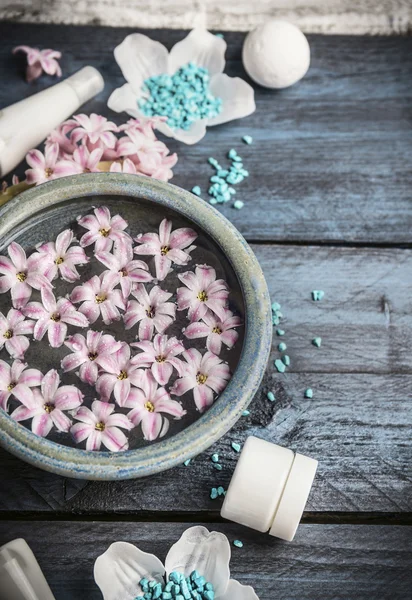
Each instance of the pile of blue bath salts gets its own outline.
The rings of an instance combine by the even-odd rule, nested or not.
[[[141,579],[139,583],[143,591],[143,595],[137,597],[135,600],[215,600],[215,594],[213,585],[209,582],[195,570],[189,577],[185,577],[183,573],[174,571],[169,574],[167,582],[150,581],[146,578]]]

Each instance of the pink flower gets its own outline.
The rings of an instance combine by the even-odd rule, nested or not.
[[[35,387],[40,385],[43,375],[38,369],[26,369],[27,365],[16,359],[10,367],[5,361],[0,360],[0,407],[7,411],[9,397],[12,395],[23,404],[28,405],[33,403],[33,394],[30,388]]]
[[[31,168],[25,171],[26,179],[27,184],[40,184],[56,178],[71,174],[68,170],[63,167],[60,167],[61,162],[58,162],[59,152],[59,145],[56,143],[48,145],[45,149],[45,154],[43,155],[39,150],[35,149],[29,151],[26,156],[26,161]],[[59,165],[58,173],[56,170]]]
[[[37,247],[37,251],[41,254],[41,262],[44,274],[50,281],[56,279],[59,273],[62,279],[71,283],[81,278],[75,266],[76,265],[83,265],[89,262],[84,250],[79,246],[69,247],[73,240],[73,234],[72,230],[68,229],[58,235],[55,242],[44,243]]]
[[[109,450],[115,452],[128,449],[128,442],[126,436],[119,428],[129,430],[133,428],[133,424],[128,419],[125,415],[113,413],[116,405],[96,400],[92,403],[91,410],[84,406],[80,407],[74,418],[80,422],[73,425],[70,431],[77,444],[87,439],[86,450],[100,450],[102,444]]]
[[[21,51],[25,52],[27,55],[28,66],[26,70],[26,79],[28,83],[36,79],[44,72],[50,75],[55,75],[61,78],[62,72],[57,60],[61,59],[61,53],[57,51],[49,49],[41,50],[22,45],[14,48],[13,53]]]
[[[173,166],[177,163],[178,158],[176,153],[172,154],[173,155],[163,157],[159,164],[150,174],[152,178],[162,181],[166,181],[170,180],[173,176],[173,171],[171,170]]]
[[[60,378],[56,370],[52,369],[43,378],[41,382],[41,389],[33,389],[33,400],[27,403],[27,405],[18,407],[10,416],[17,421],[24,421],[32,418],[32,423],[31,428],[34,433],[42,437],[47,436],[54,424],[59,431],[68,432],[72,422],[63,411],[75,409],[81,405],[83,400],[83,396],[79,390],[74,386],[66,385],[59,388]]]
[[[76,145],[72,143],[68,135],[77,123],[73,121],[65,121],[55,129],[49,134],[45,141],[45,148],[48,149],[53,143],[57,143],[59,146],[59,158],[71,158],[73,153],[77,147]]]
[[[130,131],[137,131],[143,133],[146,137],[155,141],[156,137],[154,131],[160,124],[167,121],[167,117],[152,117],[144,120],[134,119],[129,119],[126,124],[119,126],[119,131],[123,131],[126,133]]]
[[[47,331],[49,342],[52,348],[58,348],[62,345],[67,334],[67,325],[73,325],[77,327],[87,327],[89,324],[87,318],[77,310],[67,298],[61,298],[57,301],[52,291],[47,288],[42,288],[41,293],[42,303],[38,302],[30,302],[23,310],[24,315],[37,320],[34,329],[34,339],[41,340]]]
[[[137,172],[135,164],[128,158],[127,158],[122,161],[122,163],[116,161],[111,164],[110,168],[110,172],[124,173],[133,174],[137,174]]]
[[[135,342],[130,345],[138,348],[143,351],[133,358],[135,364],[144,366],[151,365],[151,371],[156,381],[161,385],[166,385],[171,377],[174,367],[181,377],[183,373],[183,363],[176,356],[185,351],[183,344],[175,337],[168,338],[168,336],[157,334],[154,338],[153,342],[149,341]]]
[[[160,280],[165,279],[173,263],[180,265],[186,265],[191,258],[190,253],[195,247],[190,245],[197,237],[196,232],[189,228],[179,228],[172,232],[172,222],[164,218],[159,227],[159,234],[154,233],[140,234],[134,239],[140,245],[134,248],[135,254],[154,256],[155,258],[156,277]]]
[[[128,302],[124,318],[125,328],[129,329],[134,326],[137,322],[140,322],[138,336],[140,340],[151,340],[154,330],[162,334],[171,324],[175,320],[176,306],[174,303],[166,301],[173,295],[162,290],[158,286],[154,286],[148,295],[143,284],[137,284],[136,288],[132,290],[132,294],[138,301],[132,300]]]
[[[35,325],[34,321],[27,320],[21,312],[15,309],[11,308],[6,316],[0,313],[0,349],[4,346],[6,350],[12,358],[22,359],[30,344],[30,342],[26,335],[33,334],[34,326]]]
[[[216,273],[214,268],[206,265],[198,265],[194,272],[186,272],[177,276],[187,288],[177,288],[177,296],[178,310],[183,310],[188,309],[188,316],[192,322],[202,319],[205,315],[208,308],[222,320],[225,318],[226,304],[229,293],[227,284],[223,279],[216,280]]]
[[[65,372],[73,370],[80,366],[79,376],[82,381],[92,385],[96,383],[98,376],[98,370],[101,365],[101,359],[109,356],[118,351],[121,347],[121,342],[117,342],[112,335],[105,335],[101,332],[97,332],[89,330],[86,338],[79,333],[69,337],[64,344],[73,352],[63,358],[61,365]]]
[[[101,159],[103,153],[102,149],[97,148],[91,151],[85,146],[80,146],[73,151],[73,156],[68,159],[62,160],[57,164],[54,170],[55,177],[59,177],[76,174],[95,172],[99,172],[98,165]]]
[[[152,281],[152,277],[145,262],[138,260],[133,260],[133,249],[131,244],[128,240],[124,243],[119,244],[114,246],[113,254],[105,251],[95,253],[96,258],[108,268],[112,272],[120,275],[120,285],[124,299],[127,300],[130,295],[133,285],[144,282]]]
[[[171,169],[177,162],[177,155],[175,154],[168,156],[169,151],[166,145],[162,142],[151,136],[147,136],[144,130],[130,127],[126,131],[126,136],[121,137],[118,141],[117,146],[117,150],[118,156],[129,157],[134,163],[138,171],[142,174],[166,181],[173,176]]]
[[[238,338],[238,333],[233,328],[238,327],[242,324],[241,319],[228,310],[225,311],[225,318],[221,320],[209,310],[203,317],[203,322],[192,322],[184,331],[184,335],[189,339],[193,339],[207,337],[206,346],[209,351],[216,355],[220,355],[222,343],[226,345],[228,348],[232,348],[235,344]]]
[[[227,386],[227,381],[230,377],[230,373],[228,365],[224,363],[216,356],[208,351],[203,357],[198,350],[192,348],[182,353],[187,363],[183,378],[177,380],[169,393],[181,396],[192,389],[195,403],[200,413],[213,404],[213,397],[214,393],[219,394]]]
[[[144,371],[138,367],[148,365],[135,364],[134,358],[130,358],[131,354],[130,347],[126,342],[123,342],[120,349],[116,353],[109,356],[102,357],[99,363],[103,373],[98,378],[96,385],[96,389],[103,400],[109,400],[113,391],[116,400],[120,406],[123,406],[130,392],[132,386],[140,386]]]
[[[147,371],[145,376],[142,380],[141,389],[133,388],[130,393],[124,405],[125,407],[133,409],[128,413],[128,417],[135,426],[141,424],[145,441],[152,441],[159,437],[162,437],[167,432],[169,425],[168,420],[162,417],[162,412],[171,415],[176,419],[181,419],[186,413],[179,402],[172,400],[164,387],[159,387],[151,373]]]
[[[79,225],[90,230],[81,237],[80,244],[83,248],[95,243],[95,252],[110,251],[114,242],[124,242],[131,239],[129,235],[124,231],[128,225],[126,221],[119,215],[111,216],[109,209],[105,207],[94,208],[95,216],[91,215],[87,215],[83,217],[78,217],[78,221]]]
[[[108,325],[115,321],[120,319],[120,313],[118,308],[125,309],[125,303],[121,291],[113,288],[118,284],[120,276],[116,273],[106,271],[99,276],[95,275],[88,281],[81,285],[75,287],[71,294],[71,298],[72,302],[77,303],[82,302],[79,311],[83,313],[91,324],[95,322],[101,314],[104,323]]]
[[[0,255],[0,273],[4,275],[0,280],[0,293],[4,293],[11,290],[12,303],[14,308],[20,309],[26,305],[32,294],[32,288],[39,290],[43,287],[52,288],[51,284],[45,276],[39,272],[40,265],[39,256],[36,252],[27,259],[26,254],[22,247],[14,241],[8,247],[8,252],[10,259],[4,256]]]
[[[100,142],[104,147],[111,148],[115,147],[117,139],[113,132],[117,132],[118,129],[115,123],[109,121],[103,116],[93,113],[89,116],[82,114],[74,115],[73,120],[79,125],[71,132],[71,141],[74,143],[82,142],[87,145],[90,150],[94,150],[94,145]]]

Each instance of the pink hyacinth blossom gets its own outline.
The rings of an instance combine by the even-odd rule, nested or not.
[[[76,443],[80,443],[86,440],[86,451],[100,450],[102,443],[109,451],[116,452],[128,449],[128,441],[121,429],[131,430],[134,426],[124,414],[113,413],[116,405],[96,400],[92,403],[91,410],[84,406],[79,408],[74,417],[79,422],[74,424],[71,428],[71,433]]]
[[[0,279],[0,293],[4,293],[10,290],[12,299],[13,307],[17,309],[21,309],[26,305],[32,294],[32,288],[39,290],[43,287],[52,288],[51,284],[45,276],[39,271],[40,267],[40,262],[38,252],[27,258],[24,250],[17,242],[12,242],[8,247],[8,253],[10,258],[0,255],[0,273],[4,275]]]
[[[121,316],[118,308],[125,310],[125,302],[121,290],[113,288],[119,283],[120,275],[114,272],[106,271],[99,276],[96,275],[83,284],[75,287],[71,294],[71,300],[75,303],[82,303],[78,310],[87,317],[90,324],[94,323],[101,314],[104,324],[109,325],[114,321],[119,320]]]
[[[139,348],[142,352],[136,355],[133,360],[137,365],[141,364],[145,366],[150,365],[152,373],[155,379],[159,384],[164,386],[168,383],[174,367],[180,376],[183,376],[184,366],[181,360],[176,357],[186,350],[182,343],[175,337],[168,338],[168,336],[157,334],[152,341],[145,341],[132,343],[131,346]]]
[[[213,404],[213,399],[214,393],[219,394],[225,388],[230,377],[230,371],[228,365],[224,363],[216,356],[210,352],[207,352],[202,356],[198,350],[191,348],[183,353],[186,363],[184,376],[180,379],[176,380],[171,390],[171,394],[181,396],[193,389],[194,400],[197,408],[201,413]]]
[[[103,153],[102,149],[97,148],[91,151],[90,152],[86,146],[80,146],[73,152],[73,156],[71,158],[62,160],[57,164],[54,170],[55,176],[58,177],[77,174],[95,172],[99,172],[98,165],[101,159]]]
[[[141,382],[141,389],[133,388],[130,393],[124,405],[125,407],[133,409],[128,413],[128,417],[135,426],[141,424],[144,439],[148,441],[152,441],[162,436],[167,432],[169,423],[162,415],[162,412],[172,416],[176,419],[181,419],[186,413],[179,402],[172,400],[169,394],[164,387],[160,387],[149,370]]]
[[[67,281],[72,283],[81,278],[75,266],[87,264],[89,260],[85,253],[84,249],[79,246],[74,246],[69,248],[73,240],[73,234],[72,230],[68,229],[58,235],[55,242],[50,242],[44,243],[37,247],[37,251],[41,254],[41,263],[44,274],[50,281],[56,279],[59,274],[63,280]]]
[[[114,246],[113,253],[105,251],[95,253],[96,258],[110,270],[120,276],[120,285],[124,299],[127,300],[135,284],[152,281],[153,278],[150,273],[147,264],[140,260],[133,260],[133,249],[131,243],[127,241]]]
[[[120,173],[137,174],[136,166],[135,165],[129,158],[126,158],[121,162],[114,161],[111,165],[110,168],[110,172]]]
[[[72,143],[68,135],[74,127],[76,123],[72,121],[65,121],[55,129],[49,134],[45,141],[45,149],[49,148],[53,143],[57,143],[59,147],[59,158],[70,159],[77,147],[76,145]]]
[[[172,166],[173,168],[178,160],[177,153],[172,153],[174,154],[163,157],[158,165],[150,172],[150,176],[155,179],[166,182],[170,180],[173,176]]]
[[[34,339],[41,340],[47,331],[49,342],[52,348],[57,348],[62,346],[68,330],[67,324],[82,328],[87,327],[89,323],[85,315],[79,312],[67,298],[61,298],[57,300],[51,290],[47,288],[42,288],[41,293],[42,303],[38,302],[30,302],[22,310],[23,314],[37,321],[34,328]]]
[[[207,349],[215,355],[219,355],[221,351],[222,343],[230,349],[234,346],[238,338],[238,334],[234,329],[242,324],[241,319],[233,314],[230,310],[225,310],[225,318],[221,319],[208,310],[201,321],[191,323],[184,331],[184,335],[189,339],[193,339],[207,337],[206,344]]]
[[[22,51],[26,53],[28,65],[26,69],[26,81],[30,82],[36,79],[44,72],[50,75],[56,75],[57,77],[61,77],[62,73],[59,63],[57,62],[61,57],[61,53],[57,51],[50,49],[41,50],[24,45],[20,45],[13,49],[13,54]]]
[[[115,399],[122,408],[130,392],[132,386],[140,386],[144,373],[139,367],[148,365],[135,364],[134,358],[131,358],[131,352],[129,344],[123,342],[121,347],[116,353],[109,356],[102,357],[100,361],[101,374],[98,378],[96,385],[96,390],[100,395],[102,400],[109,400],[113,392]]]
[[[63,412],[76,409],[82,404],[83,396],[81,392],[74,386],[67,385],[59,387],[60,383],[60,378],[56,370],[52,369],[42,379],[40,389],[35,388],[33,391],[33,401],[24,406],[18,407],[10,416],[17,421],[24,421],[32,418],[32,423],[31,427],[33,432],[42,437],[46,437],[54,425],[60,432],[68,432],[72,423],[68,416]]]
[[[139,172],[145,175],[166,181],[173,176],[171,169],[176,163],[178,159],[176,154],[168,155],[169,151],[166,145],[162,142],[154,138],[148,136],[141,130],[134,128],[130,128],[126,130],[126,136],[121,137],[118,141],[117,146],[118,156],[131,158]]]
[[[25,171],[27,185],[38,184],[61,177],[72,174],[70,170],[66,167],[60,164],[64,161],[59,161],[59,146],[56,142],[46,146],[44,156],[39,150],[35,149],[29,151],[26,156],[26,161],[31,168]]]
[[[159,227],[159,234],[153,233],[140,234],[134,239],[139,245],[135,247],[134,252],[139,255],[147,255],[155,257],[156,277],[161,281],[166,277],[173,263],[180,265],[186,265],[191,258],[190,253],[195,247],[191,245],[197,237],[196,232],[189,228],[180,228],[172,231],[172,222],[164,218]]]
[[[95,243],[95,252],[110,251],[114,242],[121,243],[131,239],[129,235],[124,231],[128,225],[126,221],[119,215],[111,216],[109,209],[106,207],[99,207],[94,209],[94,215],[87,215],[83,217],[78,217],[78,221],[79,225],[89,230],[88,232],[84,234],[80,240],[80,246],[85,247]]]
[[[36,369],[26,369],[27,365],[18,360],[14,361],[11,366],[4,361],[0,359],[0,407],[7,411],[8,407],[8,402],[11,395],[27,407],[33,403],[33,393],[31,388],[39,386],[43,377],[42,373]]]
[[[74,370],[79,367],[79,376],[82,381],[92,385],[96,383],[98,376],[99,367],[101,367],[101,359],[105,358],[117,352],[122,346],[121,342],[117,342],[112,335],[105,334],[89,330],[86,337],[80,334],[76,334],[70,337],[65,341],[65,345],[71,350],[71,353],[63,358],[61,365],[65,372]]]
[[[156,140],[156,136],[154,130],[162,123],[167,122],[167,117],[159,117],[155,117],[147,118],[142,120],[133,118],[128,120],[125,124],[121,125],[118,129],[126,133],[130,131],[137,131],[142,133],[148,138],[152,140]]]
[[[176,304],[167,301],[171,298],[172,294],[162,290],[159,286],[154,286],[148,295],[143,284],[137,284],[136,287],[132,292],[137,301],[133,300],[129,301],[127,305],[124,317],[125,328],[129,329],[139,322],[138,338],[142,341],[151,339],[155,330],[161,334],[170,326],[175,319],[176,309]]]
[[[81,142],[86,145],[90,150],[94,149],[95,145],[99,143],[108,148],[114,148],[116,144],[117,139],[113,132],[117,132],[118,129],[115,123],[108,121],[106,117],[93,113],[88,116],[84,114],[75,115],[73,118],[77,125],[71,133],[71,142],[76,143]]]
[[[0,348],[4,347],[10,356],[15,359],[22,359],[30,344],[29,339],[25,336],[33,334],[35,323],[34,321],[26,319],[24,315],[18,310],[11,308],[6,316],[0,313]]]
[[[225,318],[226,304],[229,293],[227,284],[223,279],[216,280],[216,272],[214,268],[206,265],[198,265],[194,272],[186,272],[177,276],[186,287],[177,289],[177,296],[178,310],[184,310],[188,309],[188,316],[191,321],[197,321],[203,318],[209,308],[214,313],[222,320]]]

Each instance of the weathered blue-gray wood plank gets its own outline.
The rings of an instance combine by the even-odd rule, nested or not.
[[[410,160],[412,149],[412,38],[402,37],[385,38],[371,37],[319,36],[308,36],[312,49],[312,65],[306,79],[291,88],[278,92],[256,87],[257,112],[251,117],[215,128],[195,147],[170,142],[171,150],[177,150],[180,157],[173,182],[188,189],[197,184],[206,190],[211,169],[205,161],[209,155],[223,161],[226,152],[233,146],[239,150],[251,175],[238,189],[238,197],[246,202],[248,207],[239,212],[226,205],[222,210],[249,240],[409,244],[412,225],[411,199],[412,175]],[[109,112],[106,103],[110,92],[124,82],[113,57],[113,49],[131,30],[124,29],[13,24],[0,23],[0,107],[5,106],[53,83],[54,79],[46,77],[29,86],[23,80],[23,56],[11,56],[11,49],[18,44],[56,48],[63,52],[62,66],[65,75],[71,74],[87,63],[99,68],[106,80],[106,90],[82,109],[86,112],[96,111],[121,122],[123,117]],[[246,77],[241,62],[241,50],[244,34],[228,33],[227,73]],[[182,31],[152,30],[149,35],[170,47],[184,36]],[[245,132],[256,138],[253,146],[247,147],[240,141]]]

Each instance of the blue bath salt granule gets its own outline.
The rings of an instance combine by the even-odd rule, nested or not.
[[[314,290],[311,292],[313,301],[320,301],[323,299],[324,295],[324,291],[320,290]]]
[[[210,92],[209,85],[210,79],[208,69],[198,66],[194,62],[190,62],[181,67],[172,75],[164,74],[153,76],[145,80],[142,86],[143,95],[138,102],[138,106],[145,116],[167,116],[167,124],[173,129],[189,130],[193,123],[201,119],[209,119],[217,116],[222,111],[222,99],[216,97]]]
[[[280,352],[284,352],[287,348],[287,345],[283,342],[282,342],[278,344],[278,349]]]
[[[219,486],[217,489],[218,495],[219,497],[222,496],[226,495],[226,491],[223,486]]]
[[[210,491],[210,497],[212,500],[217,499],[218,495],[218,493],[217,488],[213,487]]]
[[[276,399],[274,393],[271,391],[270,390],[267,394],[267,398],[270,402],[274,402]]]
[[[198,196],[202,195],[201,194],[201,188],[198,186],[194,186],[191,191],[192,191],[192,193]]]
[[[249,135],[244,135],[242,138],[242,140],[245,144],[250,145],[253,143],[253,138]]]
[[[285,372],[286,368],[286,367],[282,360],[280,359],[276,359],[274,362],[274,364],[278,372],[283,373]]]
[[[212,466],[217,470],[220,471],[223,469],[222,465],[220,463],[216,463],[214,462]]]
[[[237,539],[233,541],[233,545],[238,548],[243,548],[243,542],[241,540],[237,540]]]
[[[240,200],[236,200],[233,205],[234,208],[238,210],[242,209],[244,206],[244,202]]]
[[[242,413],[242,417],[246,417],[250,415],[250,411],[247,409],[245,409]]]
[[[283,336],[285,335],[285,331],[282,329],[278,329],[277,328],[276,333],[279,336]]]
[[[313,390],[311,388],[307,388],[304,393],[305,398],[312,399],[313,397]]]
[[[316,347],[321,347],[322,339],[321,337],[316,337],[312,339],[312,344]]]
[[[190,457],[189,459],[188,459],[185,461],[184,461],[183,465],[187,467],[187,465],[188,467],[191,461]]]
[[[286,354],[282,356],[282,360],[286,366],[290,366],[290,357]]]
[[[219,454],[215,453],[213,455],[212,453],[211,459],[213,463],[218,463],[219,461]]]
[[[236,442],[232,442],[231,445],[232,449],[236,452],[239,453],[241,450],[241,446],[240,444]]]
[[[146,578],[142,578],[139,582],[143,595],[136,596],[135,600],[215,600],[215,593],[213,584],[210,582],[195,569],[187,578],[184,574],[178,571],[174,571],[169,574],[166,579],[160,582],[152,580],[150,581]]]
[[[221,33],[215,33],[215,36],[219,38],[224,39],[224,35]]]

